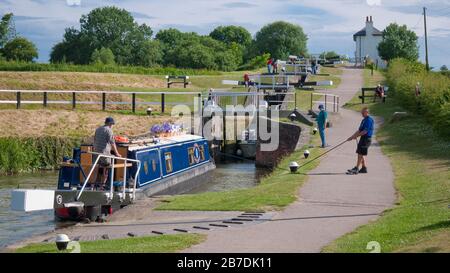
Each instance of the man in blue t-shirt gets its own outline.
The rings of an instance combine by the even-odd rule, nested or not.
[[[317,117],[317,120],[318,128],[322,144],[321,147],[324,148],[328,145],[326,145],[325,135],[325,131],[327,123],[327,118],[328,114],[327,113],[324,109],[324,105],[319,105],[319,109],[320,111]]]
[[[361,111],[361,113],[364,118],[361,123],[358,129],[352,136],[346,140],[349,141],[356,139],[360,137],[357,147],[356,153],[358,154],[357,162],[356,166],[352,169],[348,170],[347,174],[367,173],[367,161],[366,157],[368,153],[368,149],[371,144],[371,139],[373,135],[374,131],[374,122],[373,118],[369,116],[369,111],[367,107],[364,107]],[[360,170],[359,168],[360,164],[362,166]]]

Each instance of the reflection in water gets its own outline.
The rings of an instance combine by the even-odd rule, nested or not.
[[[11,191],[16,188],[29,189],[55,189],[57,181],[57,172],[46,172],[33,174],[14,176],[0,176],[0,247],[22,240],[32,235],[44,233],[55,229],[56,225],[54,221],[53,211],[44,211],[27,213],[10,211],[10,201]],[[245,162],[234,161],[225,163],[218,163],[216,169],[212,171],[210,178],[212,179],[189,193],[197,193],[209,191],[223,191],[233,189],[254,187],[262,176],[269,172],[266,170],[257,169],[253,163]]]
[[[254,163],[247,162],[243,163],[238,161],[230,161],[225,164],[223,163],[217,163],[217,168],[211,173],[210,180],[203,184],[199,187],[187,193],[190,194],[204,192],[215,192],[236,189],[244,188],[248,188],[256,186],[261,178],[265,175],[269,173],[269,171],[265,169],[260,169],[255,167]]]
[[[7,245],[25,238],[31,235],[43,233],[53,230],[55,226],[54,222],[53,211],[41,211],[28,213],[12,211],[10,209],[10,203],[11,191],[16,188],[29,189],[39,188],[40,189],[54,189],[57,178],[57,173],[53,172],[47,172],[45,173],[38,173],[14,176],[0,176],[0,247]]]

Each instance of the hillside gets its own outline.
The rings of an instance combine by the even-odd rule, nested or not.
[[[146,133],[153,124],[169,121],[170,117],[128,115],[103,112],[88,111],[52,110],[2,110],[0,116],[0,138],[5,137],[32,137],[47,136],[70,137],[81,137],[92,136],[96,127],[102,125],[106,117],[110,115],[114,117],[116,122],[114,129],[115,133],[119,135],[134,135]]]
[[[28,89],[35,90],[39,89],[46,90],[98,90],[102,91],[107,90],[116,90],[126,88],[164,88],[166,85],[162,76],[156,77],[152,76],[128,74],[102,73],[65,72],[6,72],[0,71],[0,89]]]

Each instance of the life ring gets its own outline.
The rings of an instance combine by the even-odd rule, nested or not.
[[[114,138],[116,143],[129,143],[129,139],[127,137],[119,136],[115,136]]]

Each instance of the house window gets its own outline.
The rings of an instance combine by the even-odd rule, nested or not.
[[[199,147],[200,153],[200,160],[203,161],[205,160],[205,158],[204,145],[202,145]]]
[[[172,154],[170,152],[166,152],[168,153],[165,153],[165,159],[166,171],[167,173],[171,173],[173,170],[172,158]]]
[[[190,148],[188,148],[188,153],[189,165],[193,165],[195,162],[194,152],[194,148],[192,147]]]

